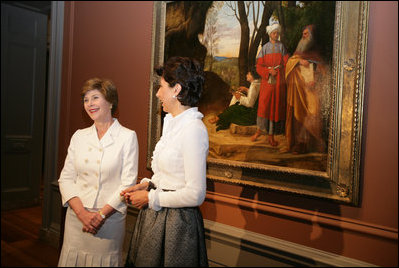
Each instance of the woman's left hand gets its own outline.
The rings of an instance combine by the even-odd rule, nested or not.
[[[94,226],[97,231],[101,228],[104,223],[106,219],[105,217],[104,220],[98,212],[97,212],[95,216],[96,217],[93,217],[91,221],[91,225]]]
[[[147,206],[148,204],[148,194],[149,192],[145,190],[141,190],[126,194],[125,197],[128,195],[128,199],[129,199],[131,205],[140,209],[141,209]]]

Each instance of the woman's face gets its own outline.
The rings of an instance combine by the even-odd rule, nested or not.
[[[170,85],[165,81],[163,77],[161,77],[160,84],[160,86],[156,94],[157,97],[161,102],[163,109],[164,112],[168,113],[172,113],[174,107],[176,106],[177,98],[173,98],[174,94],[176,96],[175,88],[170,87]]]
[[[84,105],[85,110],[92,120],[96,122],[101,122],[109,120],[109,118],[112,118],[111,111],[111,103],[108,102],[100,91],[96,89],[87,92],[83,99]]]

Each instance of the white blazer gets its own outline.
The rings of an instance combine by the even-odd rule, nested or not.
[[[126,204],[121,200],[120,195],[121,190],[136,184],[138,171],[138,144],[137,137],[135,132],[120,125],[116,118],[113,123],[109,128],[100,141],[98,138],[96,129],[94,124],[88,128],[77,130],[72,136],[64,166],[58,181],[64,207],[68,207],[68,201],[75,196],[79,197],[86,208],[101,208],[105,205],[108,204],[123,214],[126,212]]]

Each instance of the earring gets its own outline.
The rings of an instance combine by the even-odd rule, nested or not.
[[[110,110],[112,110],[112,104],[110,107]]]
[[[176,95],[171,96],[174,98],[176,98]]]

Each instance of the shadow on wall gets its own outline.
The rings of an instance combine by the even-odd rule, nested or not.
[[[339,205],[332,203],[321,203],[315,200],[313,204],[306,203],[297,196],[286,194],[282,195],[273,191],[266,190],[247,187],[243,187],[240,196],[242,198],[264,202],[273,203],[285,206],[313,211],[313,215],[310,221],[262,210],[256,208],[256,205],[253,207],[239,205],[241,213],[246,222],[244,230],[253,230],[260,226],[265,226],[266,232],[285,240],[295,243],[300,243],[310,248],[321,249],[339,255],[343,252],[343,240],[342,229],[329,226],[321,226],[318,222],[318,216],[319,212],[331,214],[337,216],[341,214]],[[318,265],[313,260],[299,256],[293,256],[292,261],[288,256],[292,253],[286,252],[279,252],[274,249],[267,249],[266,252],[270,252],[270,254],[263,252],[252,252],[255,254],[259,254],[268,259],[270,259],[270,263],[278,266],[285,265],[291,266]],[[240,255],[237,260],[237,266],[248,266],[248,252],[254,251],[248,246],[248,242],[242,240],[241,245]],[[299,230],[292,232],[296,223],[300,223],[304,227]],[[273,218],[273,223],[267,223],[267,218]],[[335,231],[326,233],[326,228]]]

